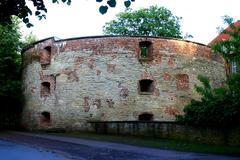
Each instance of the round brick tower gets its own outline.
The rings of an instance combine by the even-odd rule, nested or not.
[[[22,54],[23,60],[23,82],[25,102],[22,119],[22,124],[29,129],[52,128],[62,128],[80,130],[88,130],[87,121],[131,121],[135,120],[156,121],[174,121],[177,114],[182,114],[182,110],[185,105],[189,103],[192,98],[200,98],[194,89],[194,85],[199,84],[197,77],[200,74],[209,77],[213,86],[219,86],[226,80],[224,66],[222,59],[215,54],[211,53],[211,49],[204,45],[188,41],[173,39],[167,39],[156,37],[132,36],[99,36],[95,37],[87,37],[58,40],[50,38],[39,41],[33,44],[24,50]]]

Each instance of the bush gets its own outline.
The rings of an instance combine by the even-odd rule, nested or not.
[[[193,125],[202,126],[221,127],[234,126],[239,125],[240,119],[240,74],[235,74],[230,77],[227,83],[227,86],[213,89],[210,85],[209,79],[203,76],[198,76],[198,78],[204,86],[194,86],[197,92],[202,95],[201,100],[191,100],[190,104],[186,105],[183,110],[185,114],[176,116],[178,122],[181,122]]]

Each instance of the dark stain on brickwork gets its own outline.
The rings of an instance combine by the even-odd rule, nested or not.
[[[103,113],[101,113],[100,117],[104,117],[106,115]]]
[[[31,87],[31,92],[34,93],[35,93],[35,92],[37,88],[34,86]]]
[[[99,76],[101,73],[101,71],[100,70],[96,70],[96,74]]]
[[[179,115],[181,113],[180,109],[174,106],[167,106],[164,111],[165,113],[172,116]]]
[[[174,65],[174,61],[173,56],[170,56],[168,59],[168,65],[169,67],[173,67]]]
[[[61,72],[67,75],[68,76],[68,80],[71,82],[78,82],[79,80],[78,75],[77,77],[76,69],[72,70],[69,68],[65,69]]]
[[[189,76],[186,74],[177,74],[176,77],[176,82],[177,90],[188,90],[189,88]]]
[[[102,99],[94,99],[93,101],[93,105],[95,105],[98,109],[102,107],[101,100]]]
[[[79,80],[79,78],[78,78],[75,70],[71,72],[68,74],[68,80],[70,80],[70,82],[78,82]]]
[[[159,88],[158,90],[155,86],[155,89],[153,91],[153,95],[155,96],[159,96],[160,94]]]
[[[84,59],[84,57],[76,57],[74,61],[75,66],[79,67],[82,63],[83,65]]]
[[[88,66],[90,69],[94,69],[95,67],[95,59],[91,58],[88,60]]]
[[[176,93],[172,91],[169,91],[168,93],[168,97],[169,96],[171,101],[176,100]]]
[[[114,54],[111,56],[113,60],[114,59],[118,57],[116,56],[118,55]]]
[[[108,98],[106,101],[107,103],[109,108],[114,108],[114,103],[115,103],[112,99]]]
[[[83,107],[85,112],[88,112],[90,108],[89,101],[89,97],[84,97]]]
[[[41,81],[45,80],[44,79],[43,71],[41,71],[43,70],[39,71],[39,76]]]
[[[121,88],[122,87],[122,83],[120,82],[118,82],[118,88]]]
[[[110,73],[115,71],[116,64],[107,64],[107,72],[109,72]]]
[[[171,79],[171,75],[168,73],[166,71],[163,75],[163,80],[166,81],[170,81]]]
[[[120,96],[124,98],[125,98],[129,95],[129,91],[128,88],[127,88],[123,86],[122,85],[120,92]]]

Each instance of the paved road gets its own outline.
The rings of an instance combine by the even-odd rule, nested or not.
[[[38,149],[26,146],[27,145],[22,145],[14,143],[7,141],[0,140],[0,159],[3,160],[62,160],[66,159],[64,157],[57,154],[55,154],[46,150],[42,150],[38,148]]]
[[[4,132],[0,134],[0,139],[6,140],[10,140],[16,143],[25,144],[32,147],[39,148],[46,150],[52,151],[70,160],[240,160],[240,157],[235,157],[215,155],[204,154],[187,152],[182,152],[167,150],[155,149],[151,148],[139,147],[121,144],[112,143],[108,142],[104,142],[74,138],[63,137],[44,135],[27,133],[17,132]]]

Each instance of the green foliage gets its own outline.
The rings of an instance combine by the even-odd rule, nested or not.
[[[127,8],[130,7],[131,3],[131,1],[127,0],[129,1],[125,1],[124,4]]]
[[[113,20],[105,24],[104,28],[103,29],[104,34],[113,35],[134,35],[155,36],[171,37],[178,38],[182,38],[182,33],[180,29],[180,25],[179,22],[181,18],[173,15],[171,11],[163,7],[151,6],[149,7],[151,8],[146,8],[140,9],[136,11],[131,11],[133,10],[129,9],[124,12],[120,13],[116,16],[116,20]]]
[[[115,7],[116,5],[116,0],[108,0],[107,3],[109,6],[110,7]]]
[[[0,23],[3,24],[11,24],[11,18],[13,15],[16,16],[21,19],[25,23],[27,27],[31,27],[34,25],[30,23],[28,16],[33,15],[32,11],[26,3],[26,0],[1,0],[0,5]],[[39,19],[40,20],[44,18],[46,18],[47,9],[44,3],[44,0],[28,0],[32,2],[36,10],[34,13],[34,15],[38,17]],[[115,7],[117,3],[117,1],[115,0],[108,0],[106,5],[102,5],[99,7],[99,11],[101,14],[105,14],[107,11],[109,6],[110,7]],[[72,0],[52,0],[52,3],[59,3],[60,1],[68,5],[71,5]],[[132,4],[130,3],[135,1],[133,0],[125,0],[124,3],[125,6],[128,7]],[[102,0],[97,0],[95,1],[102,4],[105,2]]]
[[[223,19],[225,24],[226,24],[230,26],[230,29],[224,30],[221,32],[227,34],[231,37],[230,38],[225,40],[221,40],[212,45],[212,48],[214,52],[219,54],[225,59],[228,61],[232,61],[235,60],[239,62],[240,60],[240,26],[235,26],[233,22],[234,21],[233,18],[232,18],[228,16],[224,16]]]
[[[99,11],[101,14],[105,14],[107,12],[108,8],[107,6],[100,6],[99,9]]]
[[[198,93],[207,98],[211,98],[213,95],[212,90],[210,85],[209,80],[207,77],[200,75],[198,75],[198,79],[202,82],[203,86],[196,86],[195,84],[195,88]]]
[[[39,40],[38,39],[36,35],[34,35],[31,31],[29,34],[24,37],[23,48],[29,45],[30,44],[35,42]]]
[[[142,47],[141,50],[141,58],[147,58],[147,48],[146,47]]]
[[[21,83],[20,78],[21,80],[21,71],[20,73],[21,67],[21,59],[20,52],[22,45],[20,38],[21,37],[18,26],[18,20],[17,22],[15,18],[12,25],[0,25],[0,38],[1,36],[0,43],[0,98],[1,104],[0,121],[0,125],[5,122],[11,119],[15,121],[16,121],[16,112],[19,112],[20,108]]]
[[[223,87],[213,89],[210,85],[209,79],[203,76],[198,76],[198,80],[199,79],[203,85],[201,86],[195,86],[197,92],[202,95],[201,100],[192,100],[189,104],[185,106],[184,111],[185,115],[179,115],[176,117],[178,121],[193,125],[204,126],[225,127],[239,125],[240,119],[240,74],[235,74],[237,75],[232,75],[229,79],[228,83],[228,87],[223,88]]]
[[[29,21],[29,20],[28,16],[33,14],[31,10],[26,4],[25,0],[2,0],[0,4],[0,8],[1,12],[0,13],[0,23],[3,24],[10,24],[12,23],[12,19],[11,18],[13,15],[18,17],[28,26],[26,27],[31,27],[32,25]],[[47,12],[47,8],[46,10],[43,0],[30,0],[34,3],[33,4],[37,11],[36,10],[35,14],[39,19],[45,18],[46,17],[45,14]]]
[[[117,1],[118,0],[107,0],[107,4],[103,5],[102,4],[99,8],[99,12],[102,14],[105,14],[110,6],[111,7],[113,8],[116,7]],[[130,7],[131,3],[135,1],[136,0],[124,0],[124,4],[126,8]],[[96,0],[96,2],[103,3],[103,0]]]
[[[240,107],[240,74],[238,73],[236,74],[232,74],[228,81],[229,89],[232,99],[233,97],[234,103],[237,103]]]
[[[184,107],[184,111],[185,115],[177,116],[177,120],[183,122],[194,125],[209,126],[225,127],[230,126],[235,126],[239,125],[240,121],[240,73],[234,74],[229,74],[228,67],[227,65],[227,72],[228,78],[227,87],[221,88],[212,89],[207,78],[201,76],[197,78],[202,82],[203,86],[195,86],[197,92],[202,95],[201,100],[192,100],[191,103]],[[214,52],[219,54],[225,59],[227,63],[234,61],[239,64],[240,60],[240,27],[233,24],[234,19],[228,16],[223,16],[224,23],[231,26],[221,32],[229,35],[229,39],[221,40],[212,45],[212,48]]]

